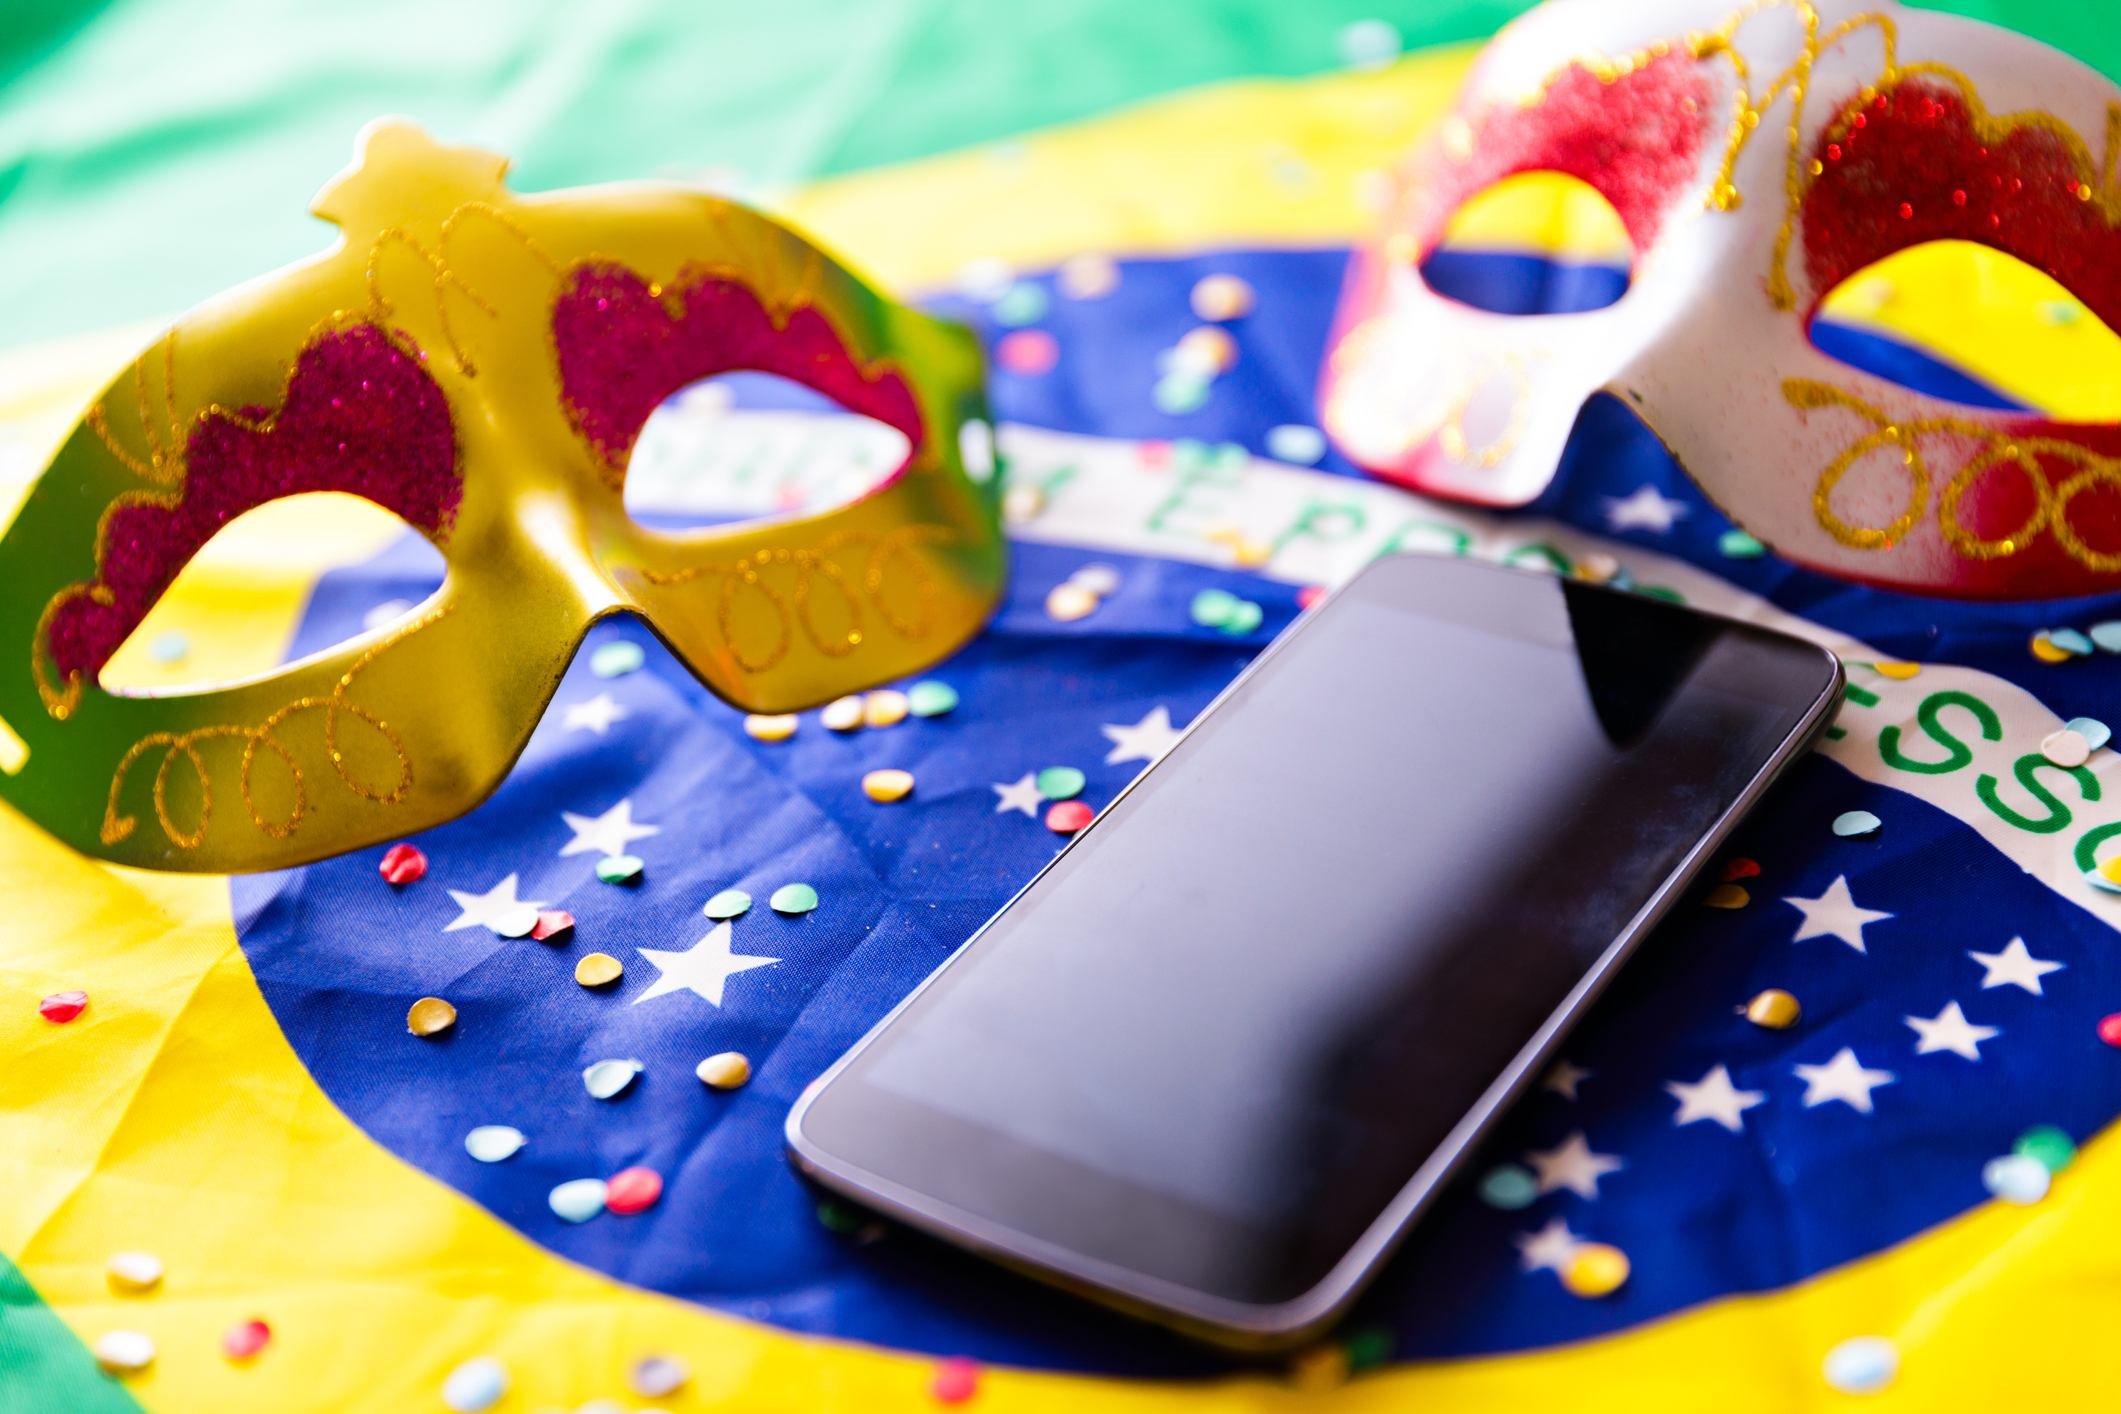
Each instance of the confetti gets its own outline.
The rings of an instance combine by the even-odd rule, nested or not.
[[[2032,1156],[2016,1153],[1990,1160],[1982,1169],[1981,1180],[1985,1189],[1995,1197],[2020,1205],[2034,1204],[2044,1198],[2049,1190],[2052,1176],[2048,1168]]]
[[[2072,656],[2087,656],[2094,652],[2095,645],[2086,635],[2074,629],[2065,628],[2048,631],[2047,638],[2053,646]]]
[[[39,1003],[39,1013],[47,1021],[54,1024],[66,1024],[79,1016],[88,1004],[88,994],[81,990],[68,990],[47,995]]]
[[[823,725],[834,732],[844,733],[858,730],[863,724],[863,704],[859,695],[849,695],[834,700],[820,711],[820,719]]]
[[[2088,636],[2098,649],[2108,653],[2121,653],[2121,621],[2105,621],[2092,627],[2088,632]]]
[[[1844,1340],[1829,1351],[1824,1360],[1823,1373],[1828,1384],[1841,1393],[1866,1394],[1878,1392],[1890,1384],[1897,1372],[1899,1354],[1893,1343],[1881,1337],[1863,1336]]]
[[[971,260],[961,267],[956,279],[957,289],[969,298],[985,303],[991,303],[1003,296],[1014,283],[1016,278],[1013,267],[1002,258],[989,256]]]
[[[2023,1132],[2013,1144],[2013,1153],[2033,1160],[2041,1165],[2051,1176],[2059,1174],[2076,1156],[2076,1145],[2066,1132],[2053,1125],[2037,1125]]]
[[[750,895],[742,890],[732,888],[722,890],[709,899],[701,911],[711,920],[724,921],[740,917],[750,909],[753,901]]]
[[[679,1357],[668,1355],[649,1355],[638,1360],[629,1368],[628,1385],[632,1393],[643,1398],[660,1399],[673,1394],[689,1380],[689,1365]]]
[[[915,781],[913,775],[903,769],[887,768],[869,772],[863,776],[861,784],[866,798],[877,803],[894,803],[904,799],[913,792]]]
[[[1739,856],[1727,860],[1723,866],[1720,875],[1721,880],[1725,882],[1735,882],[1745,879],[1759,876],[1762,871],[1758,862],[1748,857]]]
[[[2121,893],[2121,855],[2116,855],[2096,865],[2092,870],[2086,871],[2086,879],[2093,886],[2109,893]]]
[[[2074,732],[2085,739],[2091,751],[2096,752],[2108,744],[2112,737],[2111,729],[2104,722],[2088,717],[2076,717],[2065,723],[2065,729]]]
[[[1882,676],[1895,681],[1904,681],[1911,680],[1918,676],[1921,670],[1919,664],[1896,661],[1881,661],[1873,664],[1873,669]]]
[[[456,1367],[444,1381],[442,1393],[445,1404],[458,1414],[479,1414],[499,1402],[510,1386],[507,1371],[500,1361],[491,1357],[477,1357]]]
[[[655,1205],[663,1190],[663,1179],[657,1171],[641,1166],[633,1166],[620,1171],[608,1181],[605,1199],[605,1207],[615,1215],[628,1216],[640,1213]]]
[[[1396,1342],[1391,1332],[1380,1327],[1370,1327],[1349,1335],[1345,1348],[1349,1369],[1357,1372],[1382,1366],[1393,1357]]]
[[[1038,485],[1020,484],[1009,487],[1004,494],[1003,511],[1006,519],[1013,523],[1022,523],[1034,520],[1044,511],[1048,503],[1048,496]]]
[[[1159,378],[1152,391],[1152,400],[1159,411],[1175,416],[1183,415],[1199,410],[1207,401],[1210,389],[1209,380],[1198,375],[1176,370]]]
[[[1265,439],[1265,446],[1270,456],[1277,460],[1300,465],[1314,465],[1322,458],[1326,450],[1326,441],[1322,432],[1314,427],[1302,424],[1282,424],[1269,429]]]
[[[1789,1029],[1801,1018],[1801,1007],[1794,995],[1784,990],[1771,988],[1759,992],[1742,1009],[1742,1013],[1750,1023],[1773,1030]]]
[[[1100,606],[1100,597],[1084,588],[1071,582],[1059,585],[1049,592],[1045,601],[1045,609],[1048,616],[1059,622],[1073,622],[1086,617]]]
[[[1057,283],[1062,294],[1070,299],[1085,300],[1101,298],[1116,289],[1120,278],[1118,265],[1106,255],[1086,252],[1070,258],[1059,267]]]
[[[1049,372],[1058,364],[1059,344],[1049,332],[1039,329],[1016,329],[999,340],[995,347],[995,361],[1003,371],[1024,376],[1038,376]]]
[[[878,689],[865,694],[863,701],[864,722],[872,728],[884,728],[896,725],[904,720],[909,713],[910,705],[906,694],[892,689]]]
[[[1189,611],[1192,622],[1201,627],[1223,629],[1244,601],[1227,590],[1211,588],[1198,592],[1190,602]]]
[[[2046,631],[2034,633],[2029,642],[2029,648],[2032,656],[2043,663],[2054,664],[2066,661],[2071,655],[2065,650],[2054,643]]]
[[[2121,1048],[2121,1013],[2112,1013],[2102,1018],[2097,1026],[2097,1033],[2102,1042],[2112,1047]]]
[[[380,876],[393,887],[401,887],[418,881],[426,875],[429,865],[428,857],[416,847],[408,843],[398,843],[387,849],[379,864]]]
[[[535,933],[539,924],[540,912],[535,906],[524,904],[505,910],[492,921],[489,928],[498,935],[513,939],[529,937]]]
[[[798,726],[798,718],[791,714],[777,714],[773,715],[751,714],[744,718],[744,730],[749,737],[762,742],[777,742],[786,741],[794,735]]]
[[[630,885],[638,882],[642,875],[645,865],[640,857],[628,854],[600,857],[595,866],[595,875],[601,882],[614,885]]]
[[[1188,331],[1170,351],[1171,368],[1210,377],[1226,371],[1237,361],[1238,349],[1235,341],[1226,330],[1216,325],[1204,325]]]
[[[597,988],[607,986],[621,979],[624,971],[623,964],[617,958],[603,952],[592,952],[579,959],[574,970],[574,977],[577,983],[585,988]]]
[[[153,1362],[156,1352],[153,1340],[144,1333],[126,1330],[113,1330],[99,1337],[94,1346],[94,1354],[99,1366],[107,1372],[118,1375],[137,1373]]]
[[[1079,831],[1090,823],[1095,814],[1088,805],[1080,801],[1069,800],[1054,804],[1046,813],[1045,822],[1048,829],[1058,834],[1071,835]]]
[[[610,1100],[625,1091],[645,1068],[638,1059],[608,1059],[594,1063],[583,1071],[583,1081],[588,1092],[594,1099]]]
[[[159,1258],[148,1252],[131,1251],[113,1254],[106,1263],[106,1279],[114,1291],[137,1294],[152,1291],[161,1283],[164,1275],[163,1265]]]
[[[1309,610],[1325,598],[1328,592],[1323,585],[1308,585],[1300,588],[1295,599],[1300,610]]]
[[[1255,631],[1263,623],[1264,613],[1261,605],[1252,601],[1240,601],[1229,616],[1220,626],[1221,631],[1232,636],[1241,636]]]
[[[1518,1164],[1506,1163],[1489,1170],[1481,1179],[1478,1191],[1482,1201],[1492,1207],[1507,1211],[1519,1210],[1528,1206],[1538,1197],[1537,1181],[1530,1171]]]
[[[752,1073],[749,1059],[740,1052],[728,1051],[708,1056],[699,1063],[695,1070],[696,1076],[705,1084],[715,1089],[726,1090],[738,1088],[747,1082]]]
[[[189,639],[183,633],[172,631],[157,636],[150,645],[149,655],[156,664],[173,665],[181,662],[188,656],[190,649]]]
[[[604,1180],[595,1178],[583,1178],[560,1183],[548,1193],[548,1205],[554,1214],[567,1222],[583,1223],[604,1210],[607,1186]]]
[[[1570,1293],[1579,1297],[1593,1299],[1610,1295],[1627,1282],[1631,1269],[1629,1259],[1619,1248],[1603,1243],[1584,1243],[1578,1247],[1561,1271],[1561,1283]]]
[[[1068,583],[1078,586],[1101,598],[1108,596],[1120,589],[1122,578],[1120,571],[1111,565],[1102,563],[1090,563],[1080,567],[1070,575]]]
[[[818,906],[819,898],[814,888],[806,883],[796,882],[781,886],[769,897],[769,905],[775,912],[792,916],[807,914]]]
[[[2080,767],[2089,759],[2093,748],[2083,735],[2066,727],[2046,735],[2041,742],[2041,753],[2048,762],[2066,769]]]
[[[1048,295],[1040,285],[1026,281],[1019,281],[1012,284],[994,303],[992,312],[997,323],[1009,328],[1018,328],[1035,323],[1046,315],[1049,305]]]
[[[640,669],[645,661],[645,652],[639,644],[631,640],[623,639],[601,645],[591,653],[590,670],[599,679],[612,679],[628,675]]]
[[[951,1356],[939,1361],[931,1385],[931,1393],[938,1403],[953,1405],[969,1401],[977,1392],[980,1373],[979,1363],[967,1357]]]
[[[1291,1358],[1288,1370],[1290,1381],[1295,1387],[1308,1393],[1321,1393],[1337,1388],[1345,1382],[1349,1372],[1349,1364],[1345,1352],[1333,1343],[1321,1343],[1301,1351]]]
[[[1716,886],[1708,892],[1703,901],[1709,907],[1726,910],[1742,909],[1750,903],[1750,894],[1743,886],[1733,883],[1724,883]]]
[[[947,714],[955,709],[960,703],[959,693],[947,683],[937,680],[925,680],[914,683],[907,691],[908,708],[912,716],[923,718],[931,718]]]
[[[438,1035],[453,1026],[457,1018],[456,1007],[442,998],[429,996],[421,998],[411,1005],[407,1015],[407,1028],[411,1034],[421,1037]]]
[[[1845,838],[1860,838],[1874,834],[1882,827],[1882,820],[1872,812],[1861,810],[1847,811],[1836,817],[1832,823],[1832,831],[1837,836]]]
[[[521,1149],[527,1141],[523,1133],[514,1127],[505,1125],[482,1125],[471,1130],[465,1135],[464,1146],[467,1153],[478,1162],[491,1164],[501,1162],[511,1157]]]
[[[1210,323],[1222,323],[1243,318],[1253,310],[1254,290],[1245,280],[1231,274],[1214,274],[1205,277],[1193,286],[1189,299],[1190,306],[1197,317]]]
[[[228,1359],[240,1362],[251,1360],[262,1352],[270,1342],[272,1334],[271,1328],[265,1320],[253,1318],[239,1323],[229,1328],[222,1337],[222,1349]]]
[[[575,929],[576,921],[572,914],[563,910],[538,910],[536,917],[536,923],[528,935],[535,941],[544,942],[563,939]]]
[[[1340,30],[1337,39],[1337,48],[1343,62],[1350,67],[1362,70],[1372,70],[1389,66],[1402,52],[1403,40],[1398,30],[1390,22],[1380,19],[1364,19],[1349,23]]]
[[[1086,786],[1086,778],[1082,770],[1067,766],[1054,766],[1042,769],[1036,773],[1034,780],[1040,796],[1047,801],[1065,801],[1079,795]]]
[[[1755,537],[1742,530],[1734,529],[1724,532],[1719,538],[1718,547],[1721,554],[1728,558],[1739,559],[1759,558],[1766,554],[1768,548]]]

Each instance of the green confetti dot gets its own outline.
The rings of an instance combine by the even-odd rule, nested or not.
[[[1198,592],[1190,603],[1190,615],[1193,622],[1201,627],[1217,629],[1224,628],[1243,602],[1235,595],[1225,590],[1212,588]]]
[[[1050,300],[1043,288],[1035,283],[1020,281],[1009,287],[993,305],[993,314],[996,322],[1006,327],[1017,328],[1035,323],[1047,313]]]
[[[1758,558],[1766,554],[1766,546],[1756,538],[1743,530],[1733,529],[1724,533],[1719,540],[1719,550],[1725,557],[1741,559]]]
[[[1159,410],[1169,415],[1182,415],[1199,410],[1208,400],[1210,385],[1209,379],[1184,371],[1174,371],[1159,378],[1153,389],[1153,401]]]
[[[622,639],[599,646],[591,655],[590,666],[592,673],[599,678],[609,679],[624,676],[638,670],[645,663],[645,652],[637,642]]]
[[[743,890],[731,888],[720,891],[704,904],[703,911],[707,918],[717,921],[727,921],[741,916],[751,908],[753,901],[751,896]]]
[[[909,711],[916,717],[929,718],[947,714],[960,704],[959,692],[947,683],[935,680],[925,680],[913,684],[907,691]]]
[[[1240,600],[1229,616],[1220,626],[1221,631],[1232,636],[1241,636],[1258,629],[1263,621],[1264,614],[1260,605],[1254,601]]]
[[[1479,1186],[1479,1197],[1491,1207],[1512,1211],[1525,1208],[1538,1197],[1537,1182],[1533,1175],[1520,1164],[1501,1164],[1483,1176]]]
[[[1377,1327],[1370,1327],[1350,1334],[1345,1345],[1345,1353],[1349,1370],[1355,1372],[1378,1367],[1390,1360],[1396,1343],[1390,1331]]]
[[[2029,1129],[2019,1136],[2013,1146],[2013,1153],[2036,1161],[2051,1175],[2059,1174],[2075,1157],[2076,1146],[2067,1133],[2053,1125],[2040,1125]]]
[[[596,878],[608,884],[623,885],[636,883],[642,875],[645,865],[641,858],[631,855],[617,855],[600,858],[595,867]]]
[[[1035,784],[1042,798],[1051,801],[1059,801],[1071,799],[1080,794],[1086,785],[1086,777],[1080,769],[1066,766],[1056,766],[1042,769],[1035,775]]]
[[[814,888],[806,883],[791,883],[782,886],[773,893],[769,900],[770,907],[776,912],[788,915],[798,915],[807,914],[818,906],[819,898]]]
[[[852,1234],[862,1226],[862,1216],[848,1206],[829,1200],[818,1203],[816,1215],[820,1224],[833,1233],[843,1235]]]

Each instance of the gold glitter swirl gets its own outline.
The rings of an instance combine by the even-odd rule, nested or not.
[[[159,430],[148,383],[149,357],[142,355],[132,366],[133,399],[140,436],[146,448],[145,457],[124,444],[112,427],[103,399],[89,408],[83,421],[110,455],[140,479],[171,486],[181,485],[186,475],[186,428],[178,410],[175,370],[176,329],[172,328],[161,341],[162,390],[160,415],[164,424]]]

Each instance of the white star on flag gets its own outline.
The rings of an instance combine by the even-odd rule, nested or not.
[[[1574,1102],[1578,1097],[1578,1086],[1584,1081],[1591,1078],[1595,1074],[1564,1059],[1555,1063],[1543,1077],[1540,1083],[1543,1088]]]
[[[563,819],[573,832],[573,838],[558,852],[562,857],[592,852],[605,857],[624,855],[632,841],[660,834],[659,827],[633,822],[630,798],[623,799],[601,815],[592,817],[562,811]]]
[[[1890,920],[1894,914],[1861,908],[1854,901],[1844,874],[1837,877],[1822,895],[1816,898],[1785,897],[1783,901],[1799,909],[1805,916],[1792,941],[1801,942],[1809,939],[1832,936],[1844,942],[1860,953],[1867,952],[1862,929],[1868,924]]]
[[[2006,985],[2016,985],[2036,996],[2044,995],[2041,978],[2049,974],[2064,969],[2065,964],[2038,959],[2030,955],[2022,938],[2013,937],[2001,953],[1992,954],[1970,951],[1969,956],[1982,964],[1986,970],[1982,984],[1983,990]]]
[[[1541,1230],[1517,1235],[1512,1239],[1519,1251],[1521,1268],[1527,1272],[1548,1269],[1562,1272],[1576,1255],[1581,1243],[1568,1229],[1564,1219],[1552,1218]]]
[[[1035,773],[1028,773],[1015,782],[1007,784],[995,784],[991,787],[999,797],[995,813],[1018,811],[1036,819],[1043,804],[1043,798],[1037,787]]]
[[[1664,1088],[1681,1102],[1673,1123],[1683,1126],[1699,1120],[1711,1120],[1734,1133],[1743,1130],[1742,1112],[1766,1102],[1764,1092],[1735,1088],[1726,1066],[1719,1064],[1696,1083],[1669,1082]]]
[[[717,1007],[722,1006],[726,981],[734,974],[779,963],[779,958],[732,953],[733,929],[725,920],[685,952],[640,948],[635,951],[658,968],[660,976],[651,987],[634,999],[633,1005],[673,992],[690,991]]]
[[[447,932],[478,926],[494,929],[511,914],[517,914],[526,909],[536,910],[545,907],[544,902],[523,900],[517,898],[518,874],[512,873],[483,894],[451,889],[447,891],[461,911],[459,917],[444,927],[442,931]]]
[[[1608,527],[1615,531],[1633,528],[1644,529],[1661,534],[1669,533],[1677,519],[1687,514],[1688,508],[1684,503],[1666,498],[1652,485],[1646,483],[1624,498],[1604,497]]]
[[[605,735],[613,724],[630,716],[630,712],[607,692],[601,692],[589,699],[566,706],[564,710],[564,728],[568,731],[587,730],[599,736]]]
[[[1103,725],[1100,731],[1115,744],[1105,758],[1105,764],[1117,764],[1132,761],[1155,762],[1170,750],[1183,732],[1172,725],[1168,708],[1159,705],[1139,722],[1131,726]]]
[[[1834,1101],[1840,1101],[1863,1113],[1871,1113],[1873,1109],[1871,1090],[1893,1083],[1897,1080],[1891,1072],[1869,1069],[1861,1065],[1851,1048],[1844,1047],[1825,1065],[1795,1065],[1795,1073],[1807,1083],[1803,1103],[1808,1108]]]
[[[1916,1053],[1920,1055],[1948,1051],[1973,1061],[1981,1060],[1978,1045],[2001,1034],[2000,1028],[1972,1025],[1964,1016],[1960,1004],[1955,1001],[1947,1005],[1935,1018],[1927,1020],[1911,1015],[1904,1018],[1907,1025],[1916,1031],[1919,1037]]]
[[[1587,1199],[1597,1199],[1599,1179],[1624,1167],[1620,1157],[1595,1153],[1589,1148],[1585,1134],[1580,1130],[1571,1134],[1562,1144],[1551,1150],[1529,1152],[1525,1158],[1537,1173],[1539,1193],[1547,1193],[1563,1187]]]

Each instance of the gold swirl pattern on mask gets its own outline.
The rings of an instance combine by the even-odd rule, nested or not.
[[[1866,550],[1890,549],[1923,518],[1933,490],[1932,471],[1921,450],[1924,438],[1972,439],[1978,448],[1937,495],[1937,523],[1946,542],[1966,559],[1995,560],[2020,554],[2049,532],[2070,557],[2097,574],[2121,571],[2121,551],[2099,551],[2086,543],[2069,520],[2069,507],[2077,496],[2099,485],[2121,492],[2121,463],[2068,440],[2041,436],[2018,436],[1968,418],[1942,417],[1902,420],[1842,389],[1812,380],[1790,379],[1782,385],[1786,401],[1803,412],[1840,407],[1869,422],[1871,430],[1852,442],[1821,472],[1812,494],[1815,516],[1822,529],[1843,545]],[[1830,498],[1845,475],[1862,459],[1886,448],[1898,448],[1910,476],[1906,504],[1901,513],[1883,526],[1850,525],[1834,511]],[[1965,525],[1959,513],[1965,497],[1990,474],[2006,467],[2022,473],[2035,505],[2020,524],[2004,534],[1983,536]],[[2052,484],[2041,464],[2050,457],[2075,469],[2058,484]]]
[[[140,479],[165,485],[179,487],[185,478],[187,434],[183,417],[179,416],[175,371],[176,330],[172,327],[161,341],[162,389],[161,426],[159,430],[148,384],[149,358],[143,357],[133,362],[132,379],[139,435],[147,450],[144,456],[125,445],[111,425],[104,399],[90,406],[83,420],[111,456]]]
[[[325,749],[335,773],[348,791],[385,806],[402,802],[414,783],[413,761],[397,731],[375,712],[347,699],[359,676],[385,653],[453,612],[447,604],[416,618],[356,657],[327,696],[304,696],[285,704],[255,726],[213,725],[181,733],[155,732],[137,741],[119,762],[111,783],[99,838],[106,847],[126,840],[136,830],[137,818],[120,810],[120,797],[134,765],[157,748],[163,750],[152,785],[153,809],[165,837],[179,849],[194,850],[204,842],[210,826],[214,801],[213,776],[198,746],[217,739],[243,741],[238,787],[253,825],[272,839],[287,839],[299,829],[308,807],[308,782],[292,750],[274,734],[284,723],[305,712],[323,712]],[[350,716],[370,728],[390,749],[398,763],[397,780],[385,788],[355,778],[339,742],[340,716]],[[253,790],[254,770],[261,750],[277,757],[293,782],[294,805],[283,820],[268,819],[261,810]],[[181,760],[191,769],[201,795],[195,827],[186,830],[172,817],[167,800],[171,769]]]

